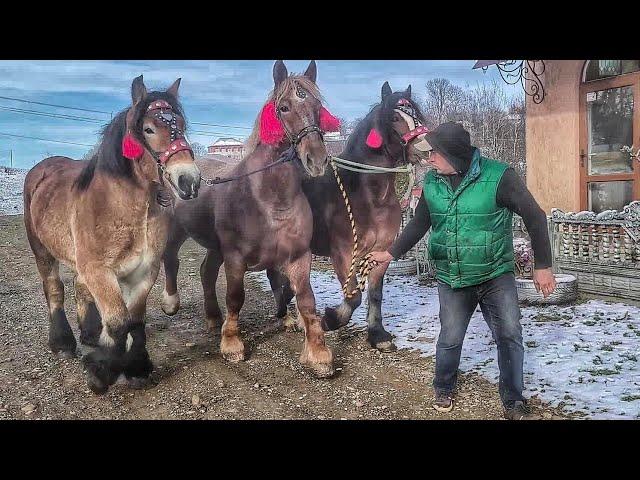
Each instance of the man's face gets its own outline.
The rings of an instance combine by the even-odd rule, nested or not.
[[[443,155],[432,149],[427,155],[428,155],[426,160],[429,165],[436,169],[437,173],[443,175],[451,175],[457,173],[456,171],[446,159]]]

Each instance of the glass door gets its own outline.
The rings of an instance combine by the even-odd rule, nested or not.
[[[638,153],[640,149],[640,73],[630,74],[583,84],[581,88],[582,133],[581,138],[581,209],[599,213],[606,210],[621,210],[632,201],[640,199],[640,164]]]

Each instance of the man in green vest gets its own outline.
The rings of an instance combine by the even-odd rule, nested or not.
[[[374,263],[385,264],[404,255],[432,228],[429,240],[429,257],[434,261],[438,286],[441,328],[436,347],[436,361],[434,381],[435,398],[434,409],[443,412],[451,412],[463,340],[471,317],[479,304],[497,346],[500,375],[499,391],[507,419],[527,419],[532,417],[523,394],[523,348],[517,292],[515,283],[512,223],[513,211],[522,217],[530,235],[535,261],[533,280],[537,290],[547,297],[555,288],[555,280],[551,268],[551,253],[546,216],[515,171],[505,163],[484,157],[477,148],[471,145],[469,133],[458,123],[447,122],[425,135],[432,149],[426,161],[433,167],[425,177],[422,196],[416,208],[415,215],[389,250],[371,253]]]

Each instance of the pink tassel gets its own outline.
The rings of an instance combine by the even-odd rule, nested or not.
[[[133,160],[140,158],[144,152],[143,148],[137,140],[135,140],[131,134],[127,133],[123,139],[122,144],[122,153],[124,157]]]
[[[383,140],[379,132],[374,128],[373,127],[370,131],[366,141],[367,146],[371,147],[372,148],[379,148],[382,146]]]
[[[320,129],[326,132],[338,132],[340,129],[340,120],[334,116],[323,106],[320,113]]]
[[[285,137],[285,133],[280,121],[277,119],[275,108],[275,102],[269,102],[262,109],[260,120],[260,140],[266,144],[275,145],[281,142]]]

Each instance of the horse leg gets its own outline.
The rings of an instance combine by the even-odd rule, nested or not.
[[[322,378],[330,377],[334,374],[333,363],[333,355],[331,351],[325,344],[324,332],[321,326],[320,318],[317,314],[315,300],[310,282],[311,258],[311,253],[307,252],[287,265],[287,275],[291,282],[292,288],[295,293],[298,315],[304,324],[305,334],[305,342],[300,358],[301,363],[311,368],[317,377]]]
[[[221,335],[220,350],[225,360],[234,363],[244,360],[245,356],[245,350],[243,342],[239,337],[238,319],[240,311],[245,299],[244,282],[244,276],[246,269],[241,260],[236,260],[230,261],[225,257],[225,269],[227,284],[226,298],[227,314],[221,330]]]
[[[180,299],[177,290],[177,279],[179,267],[179,251],[188,236],[184,230],[174,222],[171,225],[169,236],[163,257],[163,261],[165,274],[165,287],[163,292],[162,305],[161,307],[165,314],[172,316],[176,314],[180,307]]]
[[[85,285],[94,299],[102,320],[102,329],[97,348],[82,358],[87,374],[87,384],[94,393],[100,394],[105,393],[123,371],[123,366],[127,335],[131,321],[129,312],[123,299],[121,289],[116,276],[113,272],[102,265],[94,262],[84,262],[79,273],[80,281]]]
[[[223,258],[218,250],[209,249],[200,267],[200,272],[204,295],[205,318],[206,327],[210,332],[215,333],[220,331],[222,324],[222,314],[219,307],[216,291],[216,286],[219,270],[223,262]]]
[[[64,286],[59,276],[59,263],[38,239],[31,229],[30,218],[27,211],[25,223],[28,239],[36,260],[36,264],[43,283],[43,289],[48,306],[49,334],[48,344],[52,351],[62,357],[74,357],[77,345],[75,337],[68,322],[64,309]]]
[[[74,280],[74,285],[76,301],[78,323],[80,330],[80,342],[85,345],[93,347],[97,347],[99,343],[99,339],[102,328],[102,322],[93,297],[86,286],[76,276]]]
[[[343,298],[342,302],[337,308],[326,307],[324,315],[322,319],[322,328],[326,331],[336,330],[341,327],[346,325],[350,320],[354,310],[361,304],[362,298],[362,293],[358,290],[351,298]],[[349,260],[339,252],[333,252],[331,259],[333,266],[341,286],[347,281]],[[351,292],[356,286],[356,280],[354,274],[349,282],[347,291]]]
[[[392,341],[392,335],[385,330],[382,323],[382,318],[381,307],[383,292],[383,281],[386,268],[378,267],[371,270],[368,279],[368,310],[367,314],[368,330],[368,341],[371,346],[381,351],[386,352],[394,351],[396,348]]]
[[[148,384],[148,378],[154,368],[150,359],[146,346],[145,319],[146,305],[149,292],[155,282],[159,269],[159,263],[140,283],[125,287],[127,308],[130,314],[130,320],[123,363],[123,372],[131,388],[142,388]]]
[[[281,320],[286,331],[298,331],[298,322],[289,311],[288,306],[295,294],[292,289],[288,278],[278,270],[272,269],[268,269],[267,274],[274,296],[277,310],[276,317]]]

